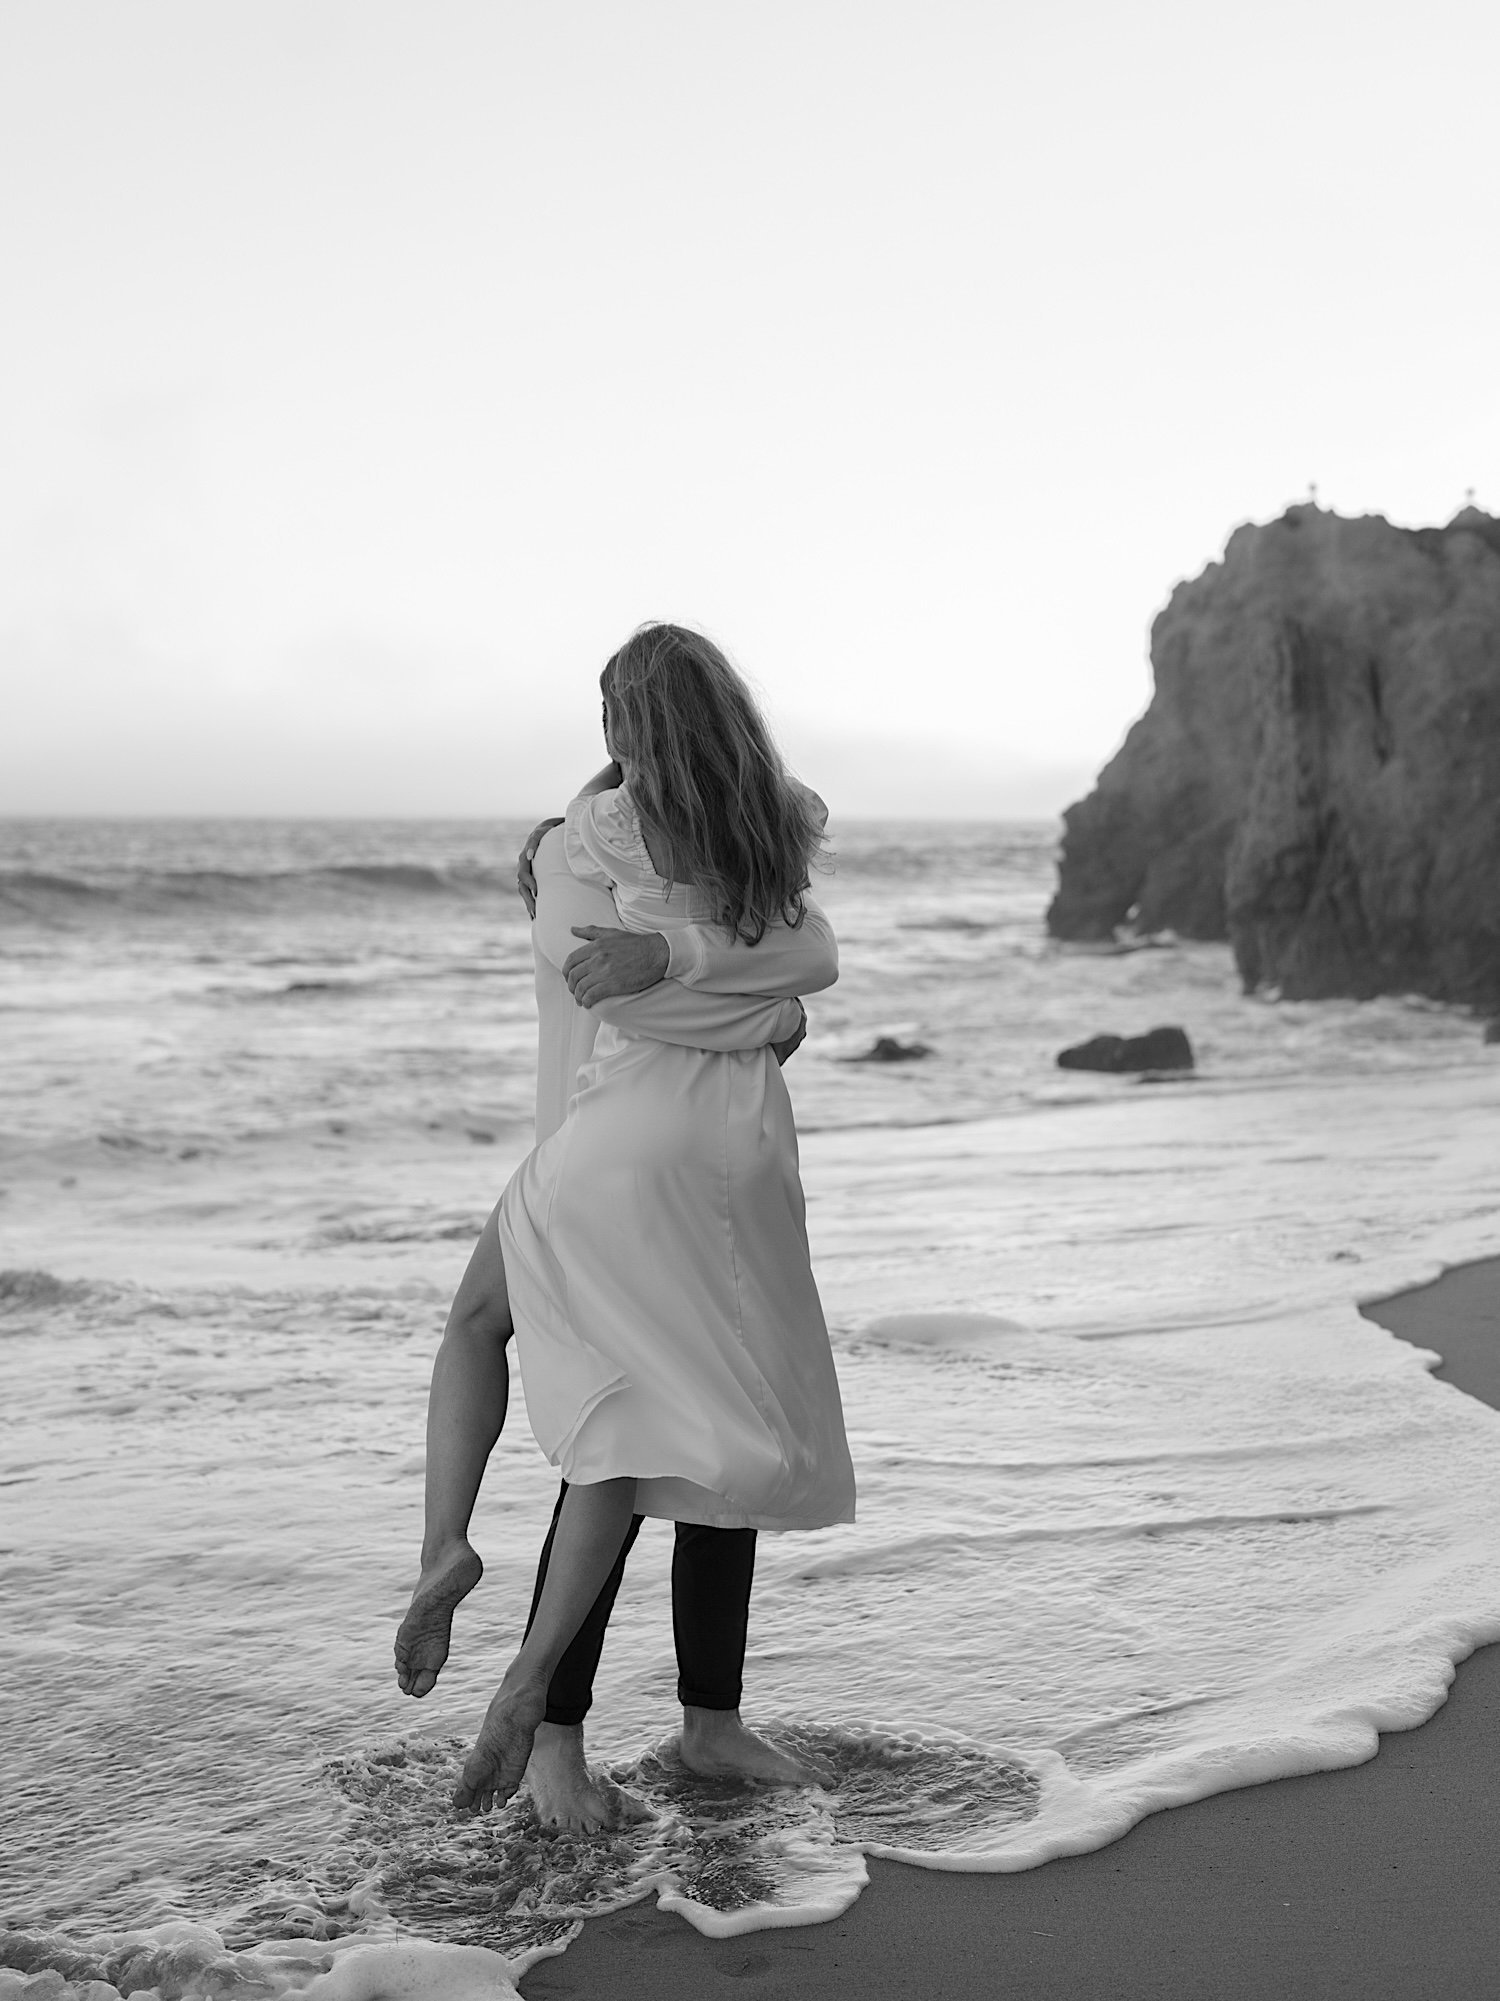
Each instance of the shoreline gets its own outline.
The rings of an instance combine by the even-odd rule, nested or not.
[[[870,1885],[846,1914],[825,1924],[710,1939],[646,1902],[588,1922],[565,1956],[539,1963],[520,1982],[525,2001],[709,2001],[717,1995],[906,2001],[940,1994],[950,2001],[1181,2001],[1432,2001],[1490,1991],[1500,1959],[1500,1911],[1494,1896],[1494,1858],[1500,1847],[1500,1645],[1482,1648],[1460,1666],[1446,1703],[1419,1729],[1382,1735],[1378,1755],[1362,1765],[1240,1788],[1149,1816],[1111,1846],[1012,1875],[956,1874],[870,1859]],[[1360,1304],[1360,1312],[1402,1339],[1444,1356],[1437,1377],[1500,1409],[1500,1256],[1455,1266],[1422,1287]]]

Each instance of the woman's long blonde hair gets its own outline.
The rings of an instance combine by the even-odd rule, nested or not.
[[[788,774],[749,688],[718,648],[704,636],[683,627],[655,622],[641,627],[607,663],[600,680],[616,751],[631,764],[630,785],[639,814],[668,844],[668,880],[689,880],[708,897],[716,923],[753,945],[778,917],[795,926],[802,922],[809,870],[823,839],[814,801]]]

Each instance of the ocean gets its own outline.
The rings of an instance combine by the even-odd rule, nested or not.
[[[444,1808],[459,1758],[518,1639],[555,1486],[515,1400],[472,1530],[487,1566],[436,1692],[418,1705],[396,1691],[390,1646],[416,1570],[427,1371],[472,1240],[530,1139],[534,1030],[528,924],[512,888],[519,822],[0,822],[0,1596],[5,1622],[0,1800],[0,1997],[307,1993],[319,2001],[503,1994],[589,1914],[652,1895],[710,1933],[826,1918],[860,1894],[868,1853],[949,1869],[1014,1870],[1111,1841],[1145,1814],[1231,1786],[1359,1761],[1441,1703],[1456,1659],[1500,1634],[1500,1416],[1430,1376],[1430,1359],[1360,1318],[1355,1305],[1500,1247],[1500,1055],[1464,1012],[1410,999],[1300,1005],[1241,995],[1226,948],[1162,938],[1073,950],[1045,937],[1057,829],[1049,825],[839,824],[819,894],[840,930],[843,969],[786,1073],[798,1115],[814,1255],[839,1365],[861,1493],[855,1527],[761,1540],[747,1673],[746,1720],[825,1759],[827,1788],[753,1796],[689,1780],[674,1759],[667,1527],[649,1523],[630,1563],[590,1721],[591,1752],[652,1806],[644,1826],[595,1842],[541,1832],[523,1799],[490,1821],[456,1824]],[[1066,1043],[1176,1022],[1199,1055],[1192,1078],[1150,1082],[1058,1070]],[[918,1062],[856,1062],[880,1035],[928,1045]]]

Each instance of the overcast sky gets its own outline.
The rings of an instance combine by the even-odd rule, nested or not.
[[[1499,10],[1487,0],[1244,0],[982,0],[529,0],[0,0],[0,811],[523,813],[554,807],[598,760],[596,675],[605,656],[643,617],[673,617],[710,630],[760,685],[794,763],[844,812],[1048,813],[1080,792],[1149,696],[1148,624],[1175,581],[1214,560],[1231,528],[1303,498],[1412,523],[1447,520],[1466,494],[1500,512]]]

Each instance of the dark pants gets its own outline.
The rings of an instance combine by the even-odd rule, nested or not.
[[[672,1570],[673,1629],[678,1665],[678,1699],[684,1706],[733,1711],[740,1705],[756,1539],[753,1529],[725,1529],[677,1523]],[[614,1566],[579,1629],[560,1660],[549,1685],[545,1720],[556,1725],[581,1725],[588,1712],[607,1627],[629,1555],[644,1517],[635,1515]],[[563,1483],[542,1550],[527,1629],[536,1616],[567,1484]]]

